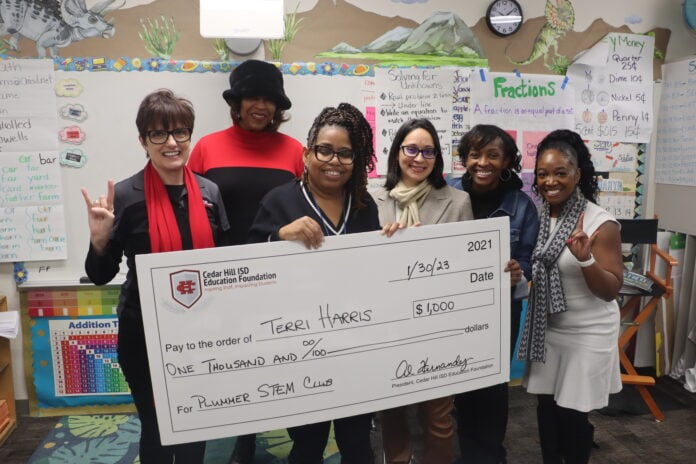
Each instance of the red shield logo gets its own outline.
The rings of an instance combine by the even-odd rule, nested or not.
[[[170,281],[172,296],[174,300],[186,308],[190,308],[199,300],[202,295],[200,272],[191,270],[183,270],[170,274]]]

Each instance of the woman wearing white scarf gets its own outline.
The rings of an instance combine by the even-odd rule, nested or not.
[[[622,284],[622,268],[620,229],[615,219],[595,203],[598,190],[594,170],[587,147],[577,133],[567,130],[557,130],[546,136],[538,145],[535,169],[535,188],[544,200],[540,216],[539,238],[532,256],[532,284],[527,315],[517,357],[528,361],[524,382],[527,391],[538,395],[537,415],[541,448],[544,464],[583,464],[589,462],[594,430],[588,419],[588,412],[606,406],[610,393],[617,393],[621,388],[618,352],[616,345],[619,332],[619,309],[615,299]]]
[[[396,133],[388,156],[388,171],[384,188],[375,195],[379,211],[380,222],[386,235],[391,235],[401,228],[413,226],[453,222],[474,219],[468,194],[447,185],[443,177],[444,162],[439,139],[436,130],[428,119],[414,119],[404,123]],[[446,397],[418,403],[424,438],[423,455],[418,462],[425,464],[437,464],[453,462],[453,445],[454,425],[451,413],[453,405],[452,397]],[[381,412],[383,444],[386,464],[398,464],[411,462],[413,452],[406,414],[407,406]]]

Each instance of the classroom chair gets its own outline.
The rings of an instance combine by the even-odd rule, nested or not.
[[[657,422],[664,422],[664,415],[646,387],[655,385],[655,378],[647,375],[639,375],[625,351],[627,346],[633,340],[642,324],[654,315],[659,303],[662,298],[668,299],[673,291],[671,279],[672,268],[679,263],[667,253],[657,247],[658,219],[654,219],[638,219],[626,220],[620,219],[622,243],[637,245],[649,245],[649,261],[648,268],[642,275],[647,278],[647,288],[639,288],[629,285],[629,279],[625,278],[623,286],[619,294],[621,309],[621,320],[625,330],[619,335],[618,346],[621,366],[624,371],[621,376],[622,384],[627,385],[634,385]],[[665,262],[665,275],[664,279],[655,272],[657,257]]]

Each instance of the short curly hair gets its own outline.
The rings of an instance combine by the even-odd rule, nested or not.
[[[479,151],[489,144],[500,138],[504,158],[509,161],[508,168],[519,174],[521,170],[521,156],[515,141],[509,133],[496,125],[478,124],[471,128],[467,133],[463,135],[458,145],[457,150],[460,161],[464,167],[471,151]]]

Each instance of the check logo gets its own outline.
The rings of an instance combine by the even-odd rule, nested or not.
[[[182,270],[170,274],[170,281],[172,298],[178,303],[188,309],[189,309],[199,300],[202,295],[200,272],[191,270]]]

